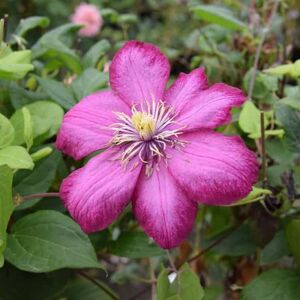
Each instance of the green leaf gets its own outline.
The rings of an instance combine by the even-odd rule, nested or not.
[[[107,286],[103,283],[98,280],[97,279],[97,283],[104,287],[106,289],[102,289],[91,282],[84,278],[77,278],[69,284],[65,293],[64,292],[64,297],[66,297],[66,299],[75,300],[105,300],[118,299],[119,297]],[[114,295],[114,297],[111,296],[104,290],[109,290],[112,295]]]
[[[106,73],[102,73],[92,68],[88,68],[79,76],[72,82],[72,87],[78,101],[82,100],[85,96],[87,96],[92,93],[104,86],[108,80],[108,77]]]
[[[12,181],[13,175],[12,171],[6,166],[0,166],[0,269],[4,262],[3,256],[2,254],[6,247],[6,231],[9,220],[11,215],[13,211],[12,192]]]
[[[56,211],[44,210],[26,216],[16,222],[7,238],[7,247],[5,253],[5,258],[13,265],[22,270],[36,273],[43,272],[48,272],[64,268],[100,268],[100,264],[97,260],[97,256],[89,239],[81,230],[79,226],[72,220],[68,217]]]
[[[45,28],[49,25],[50,21],[49,18],[45,17],[33,16],[35,17],[31,17],[24,19],[21,20],[14,34],[18,36],[23,37],[28,31],[33,29],[37,27]]]
[[[33,127],[31,115],[29,110],[27,107],[23,107],[22,110],[24,122],[24,138],[27,148],[27,150],[29,150],[33,144]]]
[[[286,97],[288,98],[284,98],[279,101],[281,102],[279,103],[284,104],[290,107],[299,111],[300,111],[300,99],[298,98],[292,98]]]
[[[48,191],[54,181],[57,169],[62,159],[61,153],[57,150],[55,150],[49,156],[37,162],[34,169],[31,171],[20,171],[16,174],[14,182],[14,187],[15,191],[24,196],[37,193],[43,193]],[[28,208],[33,205],[37,203],[40,199],[39,198],[26,201],[17,207],[18,210]]]
[[[292,77],[299,77],[300,75],[300,60],[297,60],[293,63],[285,64],[275,67],[264,70],[264,72],[274,75],[288,75]]]
[[[294,220],[290,221],[286,228],[286,232],[288,244],[289,248],[293,255],[295,259],[299,266],[300,266],[300,219],[292,219]]]
[[[288,106],[284,105],[278,104],[276,111],[276,118],[279,123],[283,126],[285,133],[285,135],[289,149],[291,152],[295,152],[299,153],[300,151],[300,129],[299,131],[300,125],[300,112],[294,110]]]
[[[284,230],[281,230],[277,232],[273,238],[265,247],[262,251],[261,253],[260,260],[260,264],[263,265],[275,263],[281,258],[289,254],[289,250],[288,249],[286,236]]]
[[[233,30],[243,30],[248,31],[248,29],[247,25],[242,22],[235,17],[230,10],[226,9],[226,8],[214,5],[199,5],[191,8],[194,13],[199,19],[222,26],[224,28],[230,29]]]
[[[164,254],[163,250],[161,249],[152,242],[151,243],[149,239],[143,232],[137,231],[131,232],[126,232],[120,235],[120,237],[109,245],[109,252],[113,254],[118,256],[127,257],[135,259],[140,258],[156,256],[159,256]]]
[[[84,68],[95,67],[100,58],[109,50],[111,46],[107,39],[103,39],[105,40],[102,40],[93,45],[83,57],[82,62]]]
[[[262,200],[264,199],[264,195],[272,194],[271,193],[271,191],[267,189],[264,189],[253,186],[252,189],[252,191],[244,198],[232,204],[226,206],[234,206],[243,205],[251,203]]]
[[[10,145],[13,142],[14,138],[15,131],[14,128],[11,123],[5,116],[0,113],[0,149]]]
[[[8,165],[10,168],[15,169],[33,169],[34,165],[34,164],[31,157],[28,153],[25,148],[18,146],[9,146],[5,148],[0,150],[0,166],[3,165]]]
[[[235,256],[250,255],[256,251],[256,242],[252,233],[251,228],[248,224],[244,224],[241,226],[232,233],[221,243],[215,246],[212,250],[217,253],[222,255]],[[205,247],[211,244],[219,238],[221,237],[218,234],[216,237],[206,240],[204,240],[203,245]]]
[[[32,118],[34,143],[37,144],[42,142],[46,140],[55,135],[60,127],[63,118],[64,112],[62,108],[57,104],[50,101],[37,101],[25,106],[29,111]],[[22,110],[17,110],[13,115],[10,120],[13,125],[15,129],[15,138],[13,143],[16,145],[21,145],[25,143],[24,132],[24,119],[23,115]]]
[[[31,58],[31,51],[29,50],[22,50],[24,51],[19,51],[13,52],[1,58],[0,59],[0,78],[7,79],[11,79],[18,80],[23,78],[29,71],[33,70],[33,66],[34,65],[30,64]]]
[[[299,298],[300,275],[300,271],[296,270],[274,269],[263,273],[257,277],[252,281],[243,289],[242,293],[241,300],[276,300],[274,299],[298,300]]]
[[[76,104],[73,93],[72,92],[69,88],[62,83],[55,80],[49,79],[45,79],[38,77],[37,78],[38,82],[39,82],[43,89],[50,98],[57,103],[67,110],[69,109]],[[90,77],[89,80],[91,79]]]
[[[239,125],[241,129],[245,132],[249,134],[260,134],[260,112],[258,108],[250,101],[246,101],[243,106],[239,117]]]
[[[22,300],[26,299],[31,300],[55,300],[62,299],[60,296],[67,286],[69,278],[71,277],[70,270],[64,270],[48,273],[42,274],[38,274],[21,271],[9,264],[6,264],[4,268],[0,270],[0,300]]]
[[[33,54],[33,58],[54,58],[59,60],[71,70],[76,73],[80,73],[82,69],[80,60],[76,53],[68,47],[69,45],[67,37],[76,33],[81,27],[80,25],[72,24],[66,24],[61,26],[50,31],[41,37],[38,41],[32,48]]]
[[[157,300],[175,299],[190,300],[199,300],[203,299],[204,295],[204,291],[201,285],[198,277],[190,268],[186,263],[179,271],[176,275],[175,279],[171,284],[168,277],[168,273],[166,269],[163,269],[158,278],[157,285]]]

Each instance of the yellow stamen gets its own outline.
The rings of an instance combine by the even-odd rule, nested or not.
[[[155,131],[155,122],[151,114],[145,113],[147,112],[141,112],[138,111],[134,112],[131,118],[133,124],[136,129],[139,133],[142,139],[145,140],[150,140],[153,135]]]

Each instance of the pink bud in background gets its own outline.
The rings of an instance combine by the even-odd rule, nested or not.
[[[81,3],[81,4],[77,6],[74,13],[71,17],[71,21],[75,24],[84,25],[84,27],[79,31],[79,35],[83,36],[90,37],[97,35],[100,30],[103,23],[103,20],[99,10],[96,6],[91,4]]]

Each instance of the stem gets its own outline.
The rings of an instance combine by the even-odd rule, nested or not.
[[[59,197],[60,195],[60,194],[56,192],[52,192],[50,193],[41,193],[35,194],[24,196],[22,196],[22,200],[25,201],[37,198],[54,197]]]
[[[109,289],[102,283],[98,281],[84,272],[80,271],[75,272],[80,276],[85,278],[98,287],[111,297],[112,299],[117,300],[119,299],[119,297]]]
[[[173,271],[173,272],[177,273],[177,269],[173,261],[171,254],[169,250],[166,250],[166,251],[168,258],[171,268]]]
[[[270,16],[267,23],[266,27],[263,29],[259,45],[258,46],[256,51],[253,69],[252,75],[249,86],[248,95],[248,99],[251,99],[253,94],[254,85],[256,77],[256,74],[258,67],[259,60],[262,49],[266,36],[270,29],[271,23],[274,16],[277,11],[279,3],[279,0],[277,0],[274,5]]]
[[[8,26],[8,18],[9,18],[8,14],[5,14],[3,20],[4,18],[3,31],[3,42],[5,42],[7,38]]]
[[[267,179],[266,174],[266,167],[267,169],[266,158],[265,141],[265,134],[264,117],[264,112],[261,111],[260,113],[260,117],[261,135],[261,145],[262,163],[262,187],[265,188]]]
[[[156,300],[156,279],[153,265],[150,257],[149,259],[149,267],[151,282],[151,298],[152,300]]]

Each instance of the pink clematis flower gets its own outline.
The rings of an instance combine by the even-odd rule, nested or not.
[[[116,54],[110,67],[110,83],[112,90],[98,92],[86,97],[66,114],[56,142],[57,147],[67,154],[79,160],[97,150],[106,148],[105,152],[94,157],[83,167],[75,171],[63,181],[60,191],[62,200],[72,216],[87,233],[104,229],[113,222],[131,201],[134,215],[146,233],[150,236],[163,248],[174,248],[185,239],[192,229],[197,211],[197,204],[224,205],[234,202],[247,195],[251,190],[252,185],[257,180],[258,164],[254,153],[247,149],[241,138],[220,134],[213,129],[230,121],[232,107],[239,106],[246,100],[241,90],[221,83],[215,84],[209,87],[203,68],[198,68],[188,74],[182,73],[170,88],[166,89],[170,68],[168,60],[155,46],[137,41],[129,41]]]
[[[72,23],[80,25],[84,25],[84,27],[78,31],[79,35],[87,37],[92,37],[96,35],[97,35],[100,30],[103,23],[103,20],[99,10],[96,6],[91,4],[81,3],[81,4],[77,6],[74,13],[71,17],[71,19]]]

